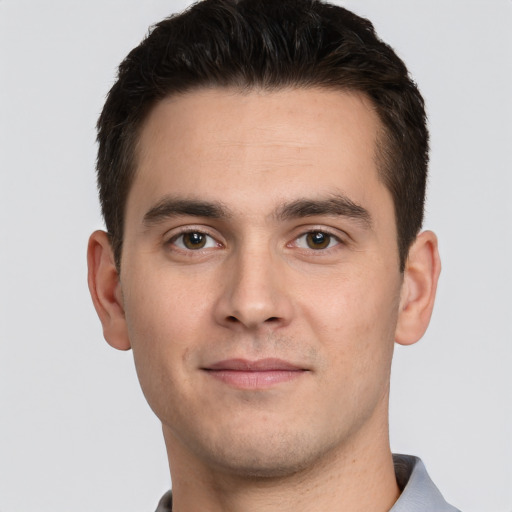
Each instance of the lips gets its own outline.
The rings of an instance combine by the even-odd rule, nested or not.
[[[211,377],[233,387],[241,389],[265,389],[276,385],[294,380],[305,374],[309,370],[297,366],[289,362],[283,360],[272,358],[268,358],[253,361],[242,359],[232,359],[220,361],[207,366],[203,370]]]

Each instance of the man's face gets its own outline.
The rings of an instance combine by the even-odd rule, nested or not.
[[[375,145],[380,125],[371,103],[360,94],[298,88],[272,92],[215,89],[196,91],[162,101],[151,113],[141,132],[136,175],[127,203],[121,275],[122,301],[140,383],[151,406],[162,421],[168,448],[219,471],[268,476],[287,474],[324,459],[329,455],[367,443],[386,430],[389,376],[401,285],[392,196],[378,178]]]

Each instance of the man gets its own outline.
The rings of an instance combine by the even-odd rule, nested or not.
[[[98,184],[108,233],[97,231],[90,238],[88,253],[90,291],[108,343],[122,351],[132,348],[140,382],[149,404],[162,422],[174,490],[162,498],[158,511],[194,511],[455,511],[441,497],[418,458],[391,455],[388,436],[388,406],[390,369],[394,342],[412,344],[422,336],[430,320],[440,268],[436,236],[431,232],[421,232],[428,154],[428,140],[423,101],[400,58],[376,36],[370,23],[341,8],[311,0],[264,1],[204,0],[184,13],[162,21],[122,63],[98,123]]]

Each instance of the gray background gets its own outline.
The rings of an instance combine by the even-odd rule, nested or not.
[[[140,393],[130,353],[118,353],[106,345],[86,288],[85,250],[89,232],[102,226],[95,192],[95,122],[120,60],[141,39],[149,25],[186,5],[187,1],[137,0],[49,1],[0,0],[0,512],[51,512],[152,511],[160,494],[170,485],[160,427]],[[431,180],[426,226],[438,232],[444,268],[431,327],[419,345],[397,349],[392,378],[391,437],[393,451],[422,455],[431,475],[448,499],[466,512],[512,512],[512,325],[512,252],[511,159],[512,4],[510,0],[413,1],[409,0],[355,0],[342,3],[371,19],[382,37],[404,58],[427,100],[432,136]]]

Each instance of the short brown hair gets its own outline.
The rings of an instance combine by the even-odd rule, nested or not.
[[[171,16],[154,26],[142,43],[130,52],[119,67],[117,80],[109,93],[97,125],[99,146],[97,164],[98,183],[102,209],[118,268],[121,261],[125,206],[136,167],[136,145],[141,127],[152,107],[167,96],[203,87],[236,87],[247,89],[255,87],[273,90],[289,87],[319,87],[362,92],[372,100],[384,128],[377,144],[377,160],[381,178],[393,197],[398,237],[400,268],[404,269],[409,247],[422,226],[428,161],[428,133],[423,99],[402,61],[389,46],[378,38],[370,22],[341,7],[315,0],[202,0],[180,14]]]

